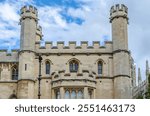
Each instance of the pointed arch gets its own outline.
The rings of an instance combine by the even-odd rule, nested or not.
[[[103,64],[104,64],[100,59],[97,63],[98,75],[102,75],[103,73]]]
[[[45,74],[50,74],[51,66],[51,62],[48,60],[46,60],[45,63]]]
[[[74,60],[73,60],[69,62],[69,66],[70,72],[78,72],[79,65],[78,61]]]
[[[103,74],[104,64],[106,64],[106,62],[102,59],[100,58],[96,60],[95,63],[97,67],[97,73],[98,75],[102,75]]]
[[[97,64],[97,71],[98,75],[102,75],[103,74],[103,70],[104,64],[106,64],[103,59],[100,59],[96,60],[95,64]]]
[[[68,64],[72,61],[74,60],[75,61],[79,63],[77,64],[83,64],[80,62],[81,61],[76,58],[72,58],[68,60],[66,64]]]
[[[79,64],[81,64],[80,60],[79,60],[75,58],[70,58],[72,59],[68,60],[69,61],[65,64],[69,65],[69,68],[70,72],[78,72],[79,66]]]
[[[106,64],[106,62],[102,59],[100,58],[96,60],[95,63],[96,64],[98,64],[99,60],[100,61],[104,64]]]
[[[15,65],[11,68],[11,74],[12,80],[18,80],[18,67],[19,66]]]
[[[49,62],[52,66],[53,64],[53,62],[51,60],[47,59],[45,59],[44,62]]]

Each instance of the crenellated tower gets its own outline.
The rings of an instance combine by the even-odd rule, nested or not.
[[[130,65],[129,61],[130,57],[130,53],[128,50],[128,36],[127,32],[128,18],[128,8],[124,5],[123,4],[121,5],[117,4],[117,5],[111,7],[110,14],[110,23],[112,23],[112,32],[113,50],[113,64],[114,70],[113,68],[114,82],[114,98],[119,98],[121,99],[126,98],[130,98],[132,97],[131,86],[130,67]]]
[[[27,50],[34,51],[35,49],[35,41],[40,41],[42,38],[42,30],[41,26],[38,25],[38,13],[36,8],[32,6],[26,7],[28,6],[23,6],[25,7],[22,7],[20,12],[21,12],[20,24],[21,26],[21,34],[20,39],[21,37],[20,49],[23,50]]]
[[[19,61],[19,74],[18,91],[18,98],[34,98],[34,81],[36,77],[35,76],[35,53],[36,55],[35,49],[35,45],[36,41],[40,41],[42,37],[42,29],[39,25],[38,27],[38,13],[36,8],[32,6],[25,6],[21,8],[20,15],[21,16],[20,21],[21,29],[20,40],[20,44]],[[23,94],[23,92],[25,92],[28,94]],[[25,95],[27,96],[22,96]]]

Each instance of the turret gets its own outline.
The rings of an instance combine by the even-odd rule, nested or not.
[[[142,81],[141,76],[141,71],[139,67],[138,70],[138,85],[140,85]]]
[[[21,36],[20,34],[21,40],[20,44],[19,61],[19,74],[18,89],[18,93],[17,93],[18,98],[34,98],[34,86],[36,77],[35,74],[35,51],[35,45],[36,41],[40,41],[42,36],[42,31],[41,27],[38,26],[38,13],[36,8],[32,6],[23,6],[25,7],[21,8],[20,14],[21,18],[20,17],[21,32]],[[27,94],[22,94],[25,93]]]
[[[128,8],[124,5],[123,4],[121,5],[117,4],[117,5],[111,7],[110,14],[110,23],[112,23],[112,32],[113,50],[113,56],[114,74],[114,98],[121,98],[119,99],[128,98],[132,98],[131,85],[130,68],[130,60],[129,62],[130,57],[130,53],[128,50],[128,36],[127,32],[128,16]]]
[[[42,30],[40,26],[38,26],[38,13],[36,8],[32,6],[25,6],[21,8],[20,14],[21,18],[20,17],[21,33],[21,37],[20,35],[21,40],[20,49],[23,50],[27,50],[34,51],[35,49],[35,43],[36,39],[38,41],[40,41],[42,37]]]
[[[127,32],[128,16],[128,8],[124,5],[123,4],[121,5],[117,4],[117,5],[111,7],[110,14],[110,23],[112,23],[112,36],[113,44],[114,44],[113,48],[114,52],[116,50],[122,49],[120,50],[128,50],[128,36]]]

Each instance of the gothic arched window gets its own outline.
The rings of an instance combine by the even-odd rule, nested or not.
[[[70,68],[70,72],[78,72],[78,69],[79,65],[77,61],[76,60],[72,60],[69,64]]]
[[[46,74],[50,74],[50,62],[48,61],[47,60],[45,64]]]
[[[83,99],[83,93],[80,89],[77,94],[77,99]]]
[[[76,99],[76,93],[74,89],[71,93],[71,99]]]
[[[92,98],[93,93],[92,90],[89,90],[88,92],[89,96],[89,99],[93,99]]]
[[[12,67],[12,80],[18,80],[18,68],[19,67],[16,66]]]
[[[70,95],[69,90],[66,90],[65,93],[65,99],[69,99],[70,97]]]
[[[98,74],[100,74],[101,75],[103,71],[103,65],[102,61],[99,61],[98,64]]]

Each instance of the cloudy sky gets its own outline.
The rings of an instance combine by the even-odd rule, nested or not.
[[[65,41],[66,45],[68,41],[77,41],[77,44],[80,44],[80,41],[89,41],[90,45],[94,41],[99,41],[103,44],[104,41],[111,40],[111,25],[109,22],[109,11],[111,6],[118,3],[121,4],[125,4],[129,9],[129,25],[128,30],[129,44],[129,48],[131,51],[137,67],[141,67],[142,73],[143,78],[145,74],[145,62],[147,58],[150,62],[150,0],[139,0],[137,3],[137,0],[0,0],[0,9],[1,7],[0,14],[0,49],[19,49],[20,37],[20,25],[18,25],[19,21],[19,11],[22,6],[27,5],[32,5],[38,8],[39,16],[39,23],[43,29],[43,41],[53,41],[55,45],[57,41]]]

